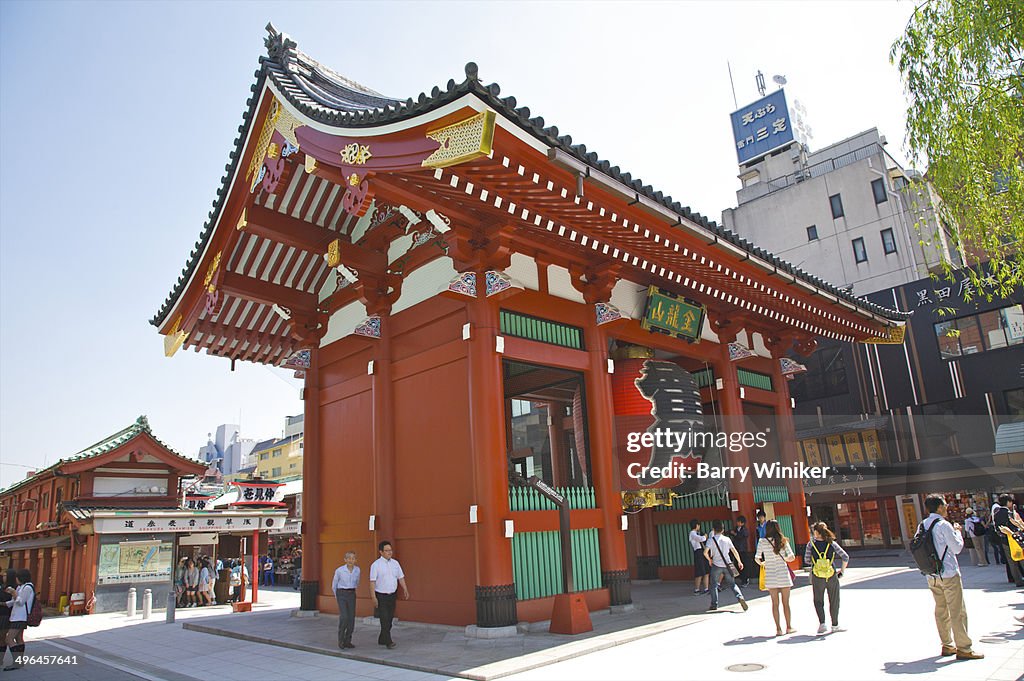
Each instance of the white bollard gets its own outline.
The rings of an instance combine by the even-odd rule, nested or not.
[[[152,590],[148,588],[144,590],[142,617],[144,619],[149,619],[152,609]]]
[[[133,586],[128,590],[127,611],[127,617],[131,618],[135,616],[136,610],[136,590]]]

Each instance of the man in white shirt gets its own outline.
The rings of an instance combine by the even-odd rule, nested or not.
[[[370,576],[371,598],[374,606],[377,610],[381,625],[381,631],[378,641],[378,645],[385,645],[389,650],[397,647],[390,636],[397,598],[397,591],[399,584],[403,591],[403,596],[407,601],[410,597],[405,580],[405,576],[398,561],[393,559],[393,548],[390,541],[380,541],[379,548],[380,557],[371,565]]]
[[[693,550],[694,560],[694,595],[701,593],[701,587],[703,587],[703,593],[708,593],[709,585],[709,566],[707,561],[704,556],[705,543],[707,539],[706,535],[701,533],[698,519],[692,519],[690,523],[689,541]]]
[[[704,550],[704,555],[710,564],[710,582],[717,587],[711,589],[711,605],[710,610],[717,610],[718,604],[718,592],[717,585],[721,579],[731,587],[737,599],[744,611],[748,610],[748,605],[735,581],[735,576],[729,566],[736,566],[737,573],[743,569],[743,564],[731,538],[723,534],[724,526],[722,520],[715,520],[712,524],[713,533],[707,540]]]
[[[334,591],[339,608],[339,618],[338,641],[339,648],[354,648],[351,639],[354,630],[356,599],[356,590],[359,584],[361,575],[360,569],[356,564],[356,552],[349,551],[344,554],[344,564],[336,569],[332,583],[332,590]]]
[[[930,531],[936,554],[941,560],[939,574],[926,576],[935,604],[934,617],[942,646],[941,656],[955,655],[958,660],[982,659],[985,655],[972,651],[972,642],[967,633],[967,616],[964,604],[960,570],[956,556],[963,550],[964,542],[959,523],[952,525],[945,520],[946,510],[945,498],[940,495],[929,495],[924,502],[929,515],[921,524],[925,531]]]

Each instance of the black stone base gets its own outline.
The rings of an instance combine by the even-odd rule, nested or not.
[[[653,556],[637,556],[638,580],[652,580],[659,579],[658,569],[660,565],[660,556],[657,555]]]
[[[476,586],[477,622],[477,627],[496,627],[513,626],[517,625],[516,597],[514,584],[487,586]]]
[[[317,604],[317,600],[319,589],[319,581],[301,581],[300,586],[300,610],[307,611],[313,611],[318,610]]]
[[[624,605],[632,603],[631,592],[631,582],[629,576],[628,570],[619,570],[615,571],[602,571],[602,584],[609,589],[610,599],[610,605]]]

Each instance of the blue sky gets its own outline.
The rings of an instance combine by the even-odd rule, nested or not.
[[[301,49],[326,65],[386,95],[405,98],[462,76],[465,62],[477,61],[482,78],[607,159],[718,222],[723,209],[735,205],[737,166],[728,124],[733,105],[726,62],[730,60],[740,105],[756,99],[754,73],[786,75],[788,97],[804,102],[814,134],[812,150],[876,125],[890,139],[889,152],[901,160],[905,103],[896,69],[888,63],[889,45],[903,31],[912,3],[878,2],[593,3],[575,2],[128,3],[1,2],[0,17],[0,488],[147,415],[156,435],[182,453],[193,455],[219,423],[241,421],[244,436],[260,439],[280,432],[285,415],[302,412],[298,382],[282,369],[230,363],[190,351],[164,358],[161,337],[149,323],[181,271],[211,207],[242,115],[269,20],[296,39]]]

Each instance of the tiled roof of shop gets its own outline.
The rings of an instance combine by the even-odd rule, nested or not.
[[[77,520],[85,520],[91,518],[94,511],[119,511],[132,510],[134,509],[127,509],[123,506],[95,505],[81,505],[75,502],[60,502],[59,509],[64,511]],[[147,507],[133,510],[157,511],[177,511],[182,510],[180,506],[145,506]]]
[[[501,97],[499,84],[484,85],[479,81],[477,64],[470,62],[465,66],[465,79],[460,84],[451,78],[443,90],[436,85],[431,91],[403,101],[385,97],[330,70],[297,49],[297,43],[268,23],[267,56],[260,58],[260,64],[235,145],[207,222],[178,281],[151,322],[156,327],[163,323],[197,266],[215,225],[240,158],[260,94],[268,77],[295,108],[314,120],[334,127],[363,128],[398,122],[435,110],[468,94],[472,94],[543,143],[567,152],[587,166],[603,173],[729,243],[789,274],[859,307],[894,321],[905,321],[911,314],[890,309],[853,295],[785,261],[674,200],[590,150],[583,144],[574,144],[571,135],[562,135],[557,126],[546,126],[542,116],[532,117],[529,107],[519,107],[515,97]]]

